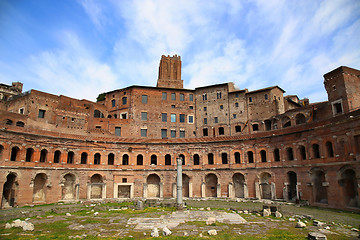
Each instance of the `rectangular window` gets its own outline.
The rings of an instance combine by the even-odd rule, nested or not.
[[[194,109],[194,107],[193,106],[189,106],[189,109]]]
[[[167,94],[168,93],[164,92],[162,94],[162,100],[167,100]]]
[[[141,120],[147,120],[147,112],[141,112]]]
[[[237,115],[235,114],[233,114],[233,118],[236,119],[237,117]]]
[[[176,130],[171,130],[171,138],[176,138]]]
[[[112,107],[115,107],[116,103],[115,99],[114,99],[110,102],[112,103]]]
[[[96,129],[101,129],[101,126],[95,126]]]
[[[171,122],[176,122],[176,114],[171,114]]]
[[[217,92],[217,99],[221,99],[222,97],[221,92]]]
[[[185,138],[185,130],[180,130],[180,138]]]
[[[205,128],[203,130],[203,136],[208,136],[208,130],[209,129]]]
[[[24,108],[20,108],[19,110],[19,114],[24,114]]]
[[[185,123],[185,114],[180,114],[180,118],[179,121],[183,123],[184,121]]]
[[[127,104],[127,97],[123,97],[122,100],[122,104],[125,105]]]
[[[161,129],[161,138],[163,139],[167,138],[167,129]]]
[[[176,100],[176,94],[175,93],[171,93],[171,100]]]
[[[40,109],[38,114],[38,118],[44,118],[45,116],[45,112],[47,111],[43,110]]]
[[[184,94],[181,93],[180,96],[180,101],[184,101]]]
[[[115,127],[115,135],[117,136],[121,136],[121,127]]]
[[[147,137],[147,129],[141,129],[141,137]]]
[[[193,94],[189,94],[189,101],[193,101]]]
[[[175,105],[171,105],[171,108],[175,108]]]
[[[223,105],[220,105],[220,110],[224,109],[223,108]]]
[[[215,123],[218,123],[218,117],[215,117],[214,120]]]
[[[146,95],[142,95],[142,102],[143,104],[147,104],[148,102],[148,96]]]
[[[205,110],[203,111],[207,111],[207,107],[202,108]]]
[[[194,117],[191,115],[189,115],[188,118],[188,123],[193,123]]]
[[[204,118],[204,124],[207,124],[207,118]]]
[[[235,105],[235,107],[239,107],[239,103],[236,102]]]
[[[167,113],[162,113],[162,122],[167,122]]]

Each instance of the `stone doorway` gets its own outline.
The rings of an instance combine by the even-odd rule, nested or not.
[[[349,207],[360,207],[359,196],[358,198],[357,188],[358,184],[357,183],[355,171],[351,169],[347,169],[341,174],[341,178],[339,182],[340,186],[342,186],[345,205]]]
[[[261,198],[264,199],[271,199],[272,196],[271,191],[271,186],[270,179],[271,181],[271,176],[270,174],[265,172],[261,174],[260,182]]]
[[[45,202],[46,198],[46,190],[45,185],[47,181],[47,177],[46,174],[42,173],[38,174],[37,174],[34,180],[33,185],[33,202]]]
[[[245,197],[244,190],[245,179],[243,174],[239,173],[235,173],[233,176],[234,191],[236,199],[237,198],[243,198]]]
[[[217,197],[217,189],[218,179],[216,175],[214,174],[208,174],[205,178],[205,196],[208,197]]]
[[[287,173],[288,181],[289,185],[288,183],[287,189],[288,199],[290,201],[296,201],[297,197],[297,174],[295,172],[291,171]]]
[[[90,183],[91,181],[90,192],[90,198],[93,199],[101,199],[103,195],[103,181],[102,176],[98,174],[94,174],[91,178]]]
[[[116,197],[121,198],[130,198],[131,196],[131,185],[118,185],[118,196]]]
[[[3,186],[3,190],[2,199],[1,208],[6,208],[13,207],[15,206],[16,196],[16,175],[12,173],[9,173],[7,177],[7,181],[5,182]]]
[[[160,197],[160,179],[158,175],[154,174],[150,174],[147,178],[147,197],[151,198],[152,197]]]
[[[76,193],[75,184],[76,178],[74,175],[69,173],[70,174],[66,174],[63,178],[62,195],[62,199],[65,200],[75,200],[76,198]]]
[[[314,173],[313,178],[313,188],[315,200],[316,201],[314,202],[327,204],[328,203],[327,190],[327,183],[325,179],[325,174],[323,171],[319,170],[318,170]]]
[[[182,188],[183,186],[182,192],[182,196],[185,197],[189,197],[190,195],[190,186],[189,188],[190,182],[190,177],[185,174],[182,174]]]

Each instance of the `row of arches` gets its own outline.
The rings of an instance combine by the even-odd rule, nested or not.
[[[16,121],[15,126],[20,127],[24,127],[25,125],[25,123],[21,121]],[[14,121],[10,119],[6,119],[5,121],[5,125],[13,125],[14,123]]]
[[[284,150],[283,159],[291,161],[297,159],[303,160],[321,158],[320,144],[314,143],[310,147],[310,151],[307,151],[305,145],[298,145],[295,152],[293,147],[286,147]],[[34,157],[35,150],[32,148],[27,148],[26,151],[25,162],[32,162],[34,161],[60,163],[61,156],[63,153],[59,150],[55,150],[51,158],[47,149],[41,149],[38,161]],[[256,161],[253,149],[245,152],[244,160],[241,160],[241,151],[236,151],[233,156],[233,164],[261,162],[269,162],[269,153],[264,149],[259,151],[260,160]],[[191,162],[187,162],[184,154],[179,155],[183,160],[183,165],[187,164],[200,165],[201,163],[201,159],[200,155],[196,153],[190,157]],[[332,141],[326,141],[324,148],[327,158],[335,157],[335,153]],[[10,161],[18,161],[20,149],[17,145],[11,148]],[[75,154],[73,151],[69,151],[65,153],[66,155],[66,163],[71,164],[75,164]],[[93,154],[92,164],[98,165],[102,163],[102,154],[98,152]],[[215,155],[212,153],[207,153],[207,162],[203,160],[202,164],[208,164],[210,165],[215,164]],[[115,165],[115,153],[108,153],[105,157],[108,165]],[[221,164],[230,164],[229,154],[225,152],[220,153]],[[273,151],[273,161],[276,162],[281,161],[281,153],[279,148],[275,148]],[[89,154],[86,152],[81,152],[80,164],[89,164]],[[141,154],[136,154],[136,165],[144,165],[144,156]],[[158,157],[155,153],[150,156],[150,165],[158,165]],[[129,165],[129,155],[125,153],[121,158],[121,165]],[[170,154],[166,154],[164,158],[164,165],[172,165],[172,157]],[[4,146],[0,145],[0,153],[1,155]]]
[[[79,177],[75,173],[65,172],[58,181],[61,188],[61,200],[79,200],[80,184],[87,184],[87,197],[90,199],[101,199],[106,198],[106,182],[103,176],[98,173],[91,175],[86,183],[80,183]],[[182,173],[183,197],[193,197],[193,189],[201,187],[201,197],[221,197],[220,175],[213,173],[207,173],[201,181],[195,181],[187,173]],[[341,187],[344,205],[350,207],[360,207],[360,203],[357,188],[358,186],[356,172],[351,167],[343,166],[338,173],[338,185]],[[321,168],[315,167],[309,171],[314,203],[328,204],[328,188],[336,186],[330,186],[327,172]],[[251,196],[263,199],[276,199],[275,175],[266,171],[259,174],[257,180],[255,180],[255,188],[256,196]],[[176,194],[176,180],[172,183],[167,182],[156,173],[150,173],[145,178],[143,193],[144,198],[163,197],[163,184],[173,184],[173,198]],[[228,197],[233,198],[248,198],[248,176],[240,172],[234,172],[230,177],[228,184]],[[32,200],[34,203],[41,202],[46,202],[46,198],[49,193],[50,177],[45,173],[37,173],[31,181],[30,186],[32,189]],[[8,207],[15,206],[17,194],[20,183],[16,173],[8,173],[3,188],[1,207]],[[284,179],[283,198],[289,201],[296,201],[301,197],[298,189],[299,185],[296,171],[288,171]],[[134,183],[126,183],[123,178],[123,183],[118,184],[117,195],[113,194],[115,198],[128,198],[135,197],[129,192],[133,191]],[[223,185],[224,179],[221,180]]]

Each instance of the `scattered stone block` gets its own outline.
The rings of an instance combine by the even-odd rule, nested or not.
[[[151,237],[159,237],[159,232],[157,228],[155,226],[152,230],[151,235]]]
[[[172,232],[166,227],[164,227],[163,230],[163,234],[164,236],[168,236],[172,234]]]
[[[22,229],[23,227],[23,231],[33,231],[34,229],[34,225],[32,223],[28,222],[24,222]]]
[[[282,214],[278,211],[275,212],[275,217],[277,218],[281,218],[282,216]]]
[[[217,231],[214,229],[212,229],[208,231],[208,235],[212,236],[216,236],[217,235]]]
[[[207,225],[215,224],[216,222],[216,218],[212,217],[209,217],[206,222],[206,226]]]
[[[12,228],[11,224],[10,223],[6,223],[5,225],[5,229],[9,229]]]
[[[66,213],[66,216],[71,216],[71,214],[70,213]]]
[[[314,226],[316,226],[321,227],[326,225],[326,224],[320,221],[314,220],[313,221]]]
[[[265,208],[264,210],[263,208],[263,216],[266,217],[271,215],[270,209],[269,208]]]
[[[298,228],[302,228],[306,227],[306,224],[300,221],[297,222],[295,227]]]
[[[327,240],[327,239],[326,235],[318,232],[309,232],[308,235],[308,239],[311,240]]]
[[[296,221],[296,219],[294,218],[289,218],[289,221]]]

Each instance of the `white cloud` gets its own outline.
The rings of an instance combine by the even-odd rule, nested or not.
[[[88,15],[91,20],[97,28],[101,28],[105,19],[105,17],[103,13],[103,10],[100,4],[101,1],[96,2],[93,0],[77,0],[84,9]]]

